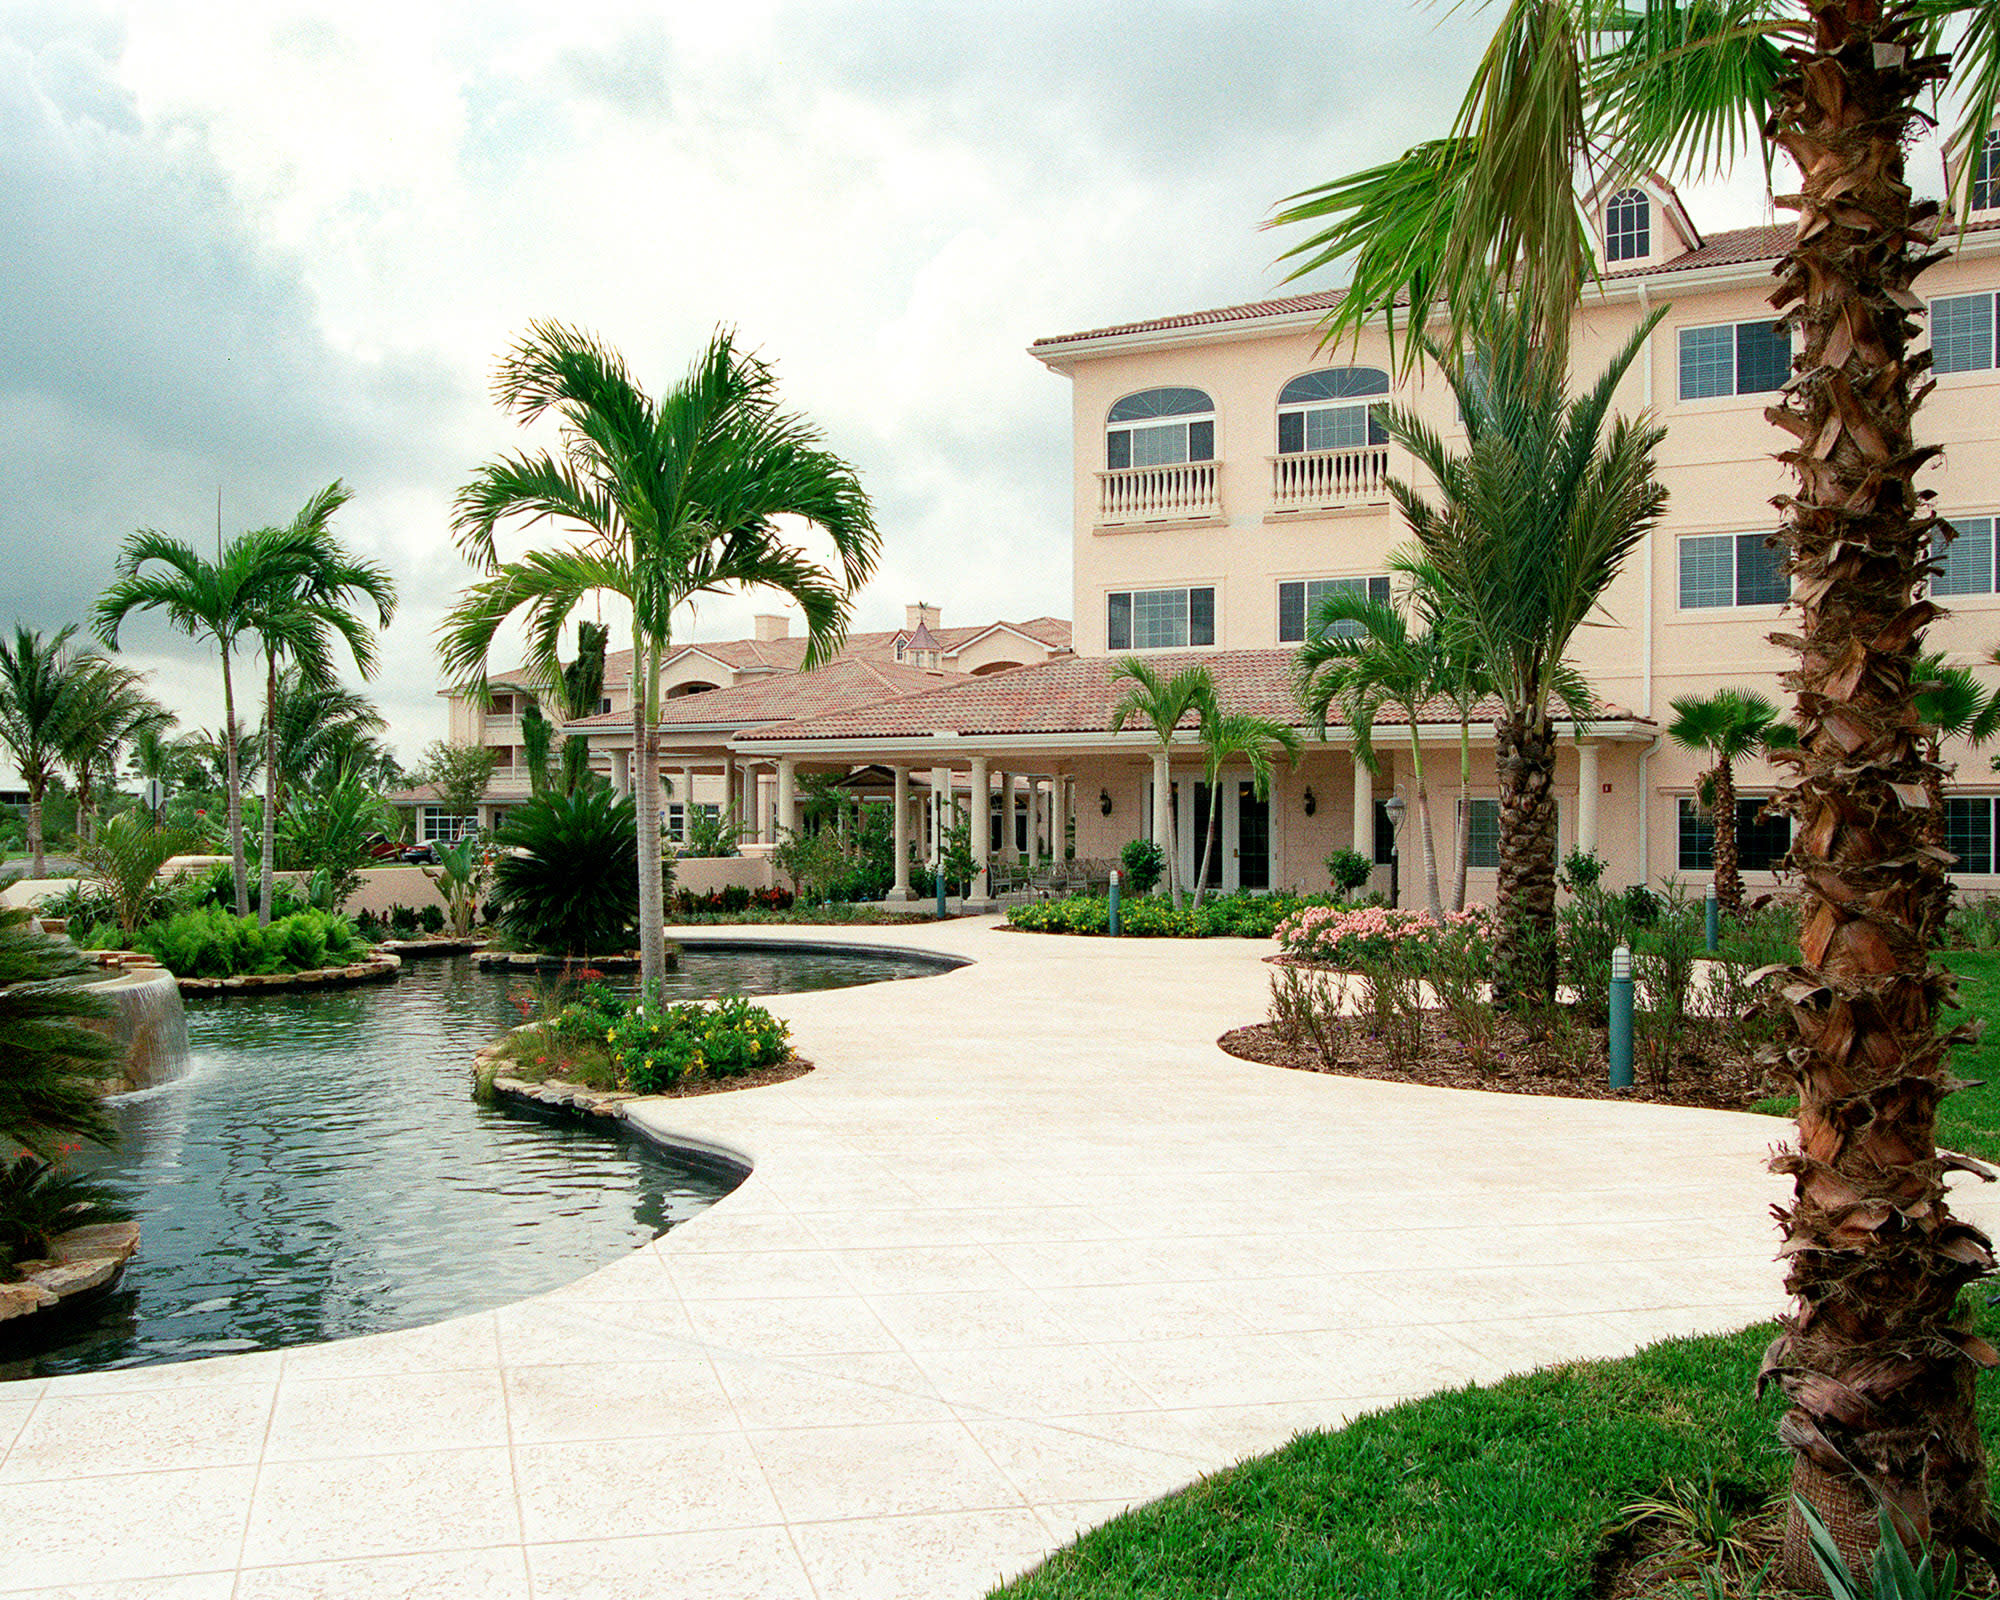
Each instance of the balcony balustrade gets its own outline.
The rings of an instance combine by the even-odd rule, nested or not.
[[[1210,461],[1133,468],[1099,472],[1100,500],[1097,521],[1099,526],[1218,518],[1222,515],[1218,463]]]
[[[1388,447],[1372,445],[1347,449],[1283,454],[1272,457],[1272,509],[1279,512],[1320,510],[1388,503],[1390,497],[1386,486]]]

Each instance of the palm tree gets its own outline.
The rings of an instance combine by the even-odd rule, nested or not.
[[[351,491],[338,479],[308,500],[283,534],[311,557],[261,587],[252,606],[251,624],[265,656],[264,785],[258,914],[260,926],[269,924],[273,896],[280,775],[277,753],[280,659],[290,657],[304,682],[322,689],[336,684],[332,655],[335,638],[344,642],[364,679],[373,675],[376,659],[374,633],[353,608],[364,600],[373,603],[378,629],[389,626],[396,604],[395,585],[382,566],[353,557],[329,531],[327,523],[351,498]]]
[[[79,680],[75,716],[70,720],[62,745],[63,760],[73,775],[77,807],[75,831],[80,837],[93,837],[95,830],[94,801],[99,779],[115,787],[118,761],[126,744],[144,733],[162,731],[174,721],[172,714],[145,693],[143,673],[95,655],[78,657]]]
[[[115,649],[122,624],[133,611],[163,610],[173,628],[193,638],[212,637],[221,657],[225,719],[222,740],[236,914],[248,915],[249,905],[242,822],[241,732],[234,703],[232,658],[238,640],[251,629],[266,589],[289,582],[311,568],[317,552],[287,530],[264,529],[241,534],[219,549],[215,562],[206,561],[187,543],[155,530],[141,530],[126,538],[118,557],[114,582],[100,596],[94,611],[94,629],[105,644]]]
[[[1405,408],[1392,408],[1384,424],[1439,487],[1436,506],[1411,484],[1391,479],[1389,487],[1428,564],[1449,596],[1500,704],[1495,730],[1500,819],[1495,955],[1495,996],[1553,996],[1555,983],[1556,804],[1554,711],[1561,704],[1579,723],[1588,713],[1580,678],[1566,659],[1571,643],[1631,553],[1660,519],[1666,494],[1653,475],[1653,453],[1665,431],[1648,421],[1609,416],[1613,394],[1661,313],[1645,318],[1588,392],[1568,395],[1564,357],[1537,337],[1529,307],[1520,301],[1490,309],[1467,354],[1429,342],[1432,358],[1455,390],[1468,435],[1468,451],[1454,455],[1438,433]]]
[[[1666,729],[1667,737],[1682,748],[1707,755],[1714,762],[1704,782],[1714,824],[1713,873],[1718,903],[1731,912],[1740,912],[1744,900],[1736,836],[1736,797],[1733,764],[1753,753],[1779,746],[1790,747],[1790,741],[1773,735],[1786,727],[1777,705],[1751,689],[1725,688],[1705,697],[1681,696],[1670,702],[1676,716]]]
[[[41,810],[47,788],[62,762],[71,731],[83,714],[84,661],[93,659],[69,648],[76,629],[68,625],[50,637],[18,623],[12,643],[0,639],[0,740],[12,755],[28,793],[27,847],[31,857],[31,876],[41,878],[47,869]]]
[[[1199,720],[1215,698],[1214,678],[1205,665],[1190,666],[1167,678],[1148,662],[1135,658],[1123,658],[1112,667],[1111,681],[1132,684],[1112,709],[1110,731],[1118,733],[1130,722],[1143,721],[1152,731],[1169,760],[1176,732],[1191,714]],[[1164,803],[1167,836],[1158,842],[1165,853],[1168,890],[1175,908],[1180,909],[1182,892],[1178,868],[1177,822],[1171,803]]]
[[[1209,863],[1219,849],[1223,769],[1239,759],[1248,762],[1257,799],[1268,797],[1272,773],[1271,754],[1273,747],[1281,748],[1295,761],[1301,746],[1295,730],[1287,724],[1241,712],[1224,712],[1213,694],[1201,704],[1198,737],[1203,754],[1204,774],[1209,796],[1208,824],[1194,886],[1194,907],[1199,910],[1205,890]]]
[[[1442,916],[1442,901],[1427,778],[1419,734],[1423,710],[1445,687],[1448,662],[1442,637],[1433,629],[1415,633],[1395,605],[1336,590],[1319,603],[1293,665],[1295,697],[1324,740],[1329,712],[1337,705],[1351,733],[1355,757],[1372,773],[1379,768],[1373,738],[1375,720],[1386,707],[1401,711],[1406,724],[1428,908],[1433,916]]]
[[[387,753],[375,736],[387,727],[376,705],[365,695],[336,682],[313,682],[294,665],[280,668],[276,698],[274,756],[278,799],[281,809],[293,788],[344,772],[378,781]],[[265,730],[259,728],[258,744],[265,744]]]
[[[1903,156],[1936,91],[1957,69],[1956,202],[1962,206],[2000,94],[2000,14],[1988,0],[1729,0],[1698,7],[1676,1],[1510,0],[1450,133],[1386,165],[1301,195],[1278,220],[1336,219],[1294,251],[1310,265],[1356,251],[1351,290],[1332,320],[1354,331],[1409,298],[1405,326],[1422,330],[1435,309],[1474,310],[1492,282],[1506,282],[1534,312],[1542,343],[1561,349],[1591,258],[1575,175],[1718,174],[1762,135],[1798,169],[1797,227],[1776,271],[1772,303],[1801,338],[1794,379],[1769,412],[1798,489],[1781,501],[1797,625],[1795,777],[1776,803],[1796,819],[1791,861],[1804,895],[1799,973],[1784,987],[1794,1041],[1784,1058],[1799,1084],[1798,1147],[1774,1162],[1796,1182],[1784,1249],[1794,1310],[1765,1363],[1792,1402],[1780,1432],[1794,1450],[1794,1489],[1819,1509],[1857,1572],[1867,1563],[1878,1503],[1895,1509],[1902,1534],[2000,1557],[1973,1403],[1973,1369],[1954,1321],[1960,1288],[1994,1270],[1989,1240],[1951,1216],[1934,1142],[1935,1104],[1952,1087],[1936,1019],[1946,982],[1930,961],[1950,898],[1945,862],[1924,848],[1928,808],[1904,806],[1900,791],[1936,789],[1912,687],[1926,624],[1941,608],[1917,593],[1929,570],[1934,519],[1912,477],[1936,452],[1917,443],[1913,417],[1927,379],[1916,279],[1934,260],[1942,208],[1911,193]],[[1787,1527],[1784,1580],[1819,1585],[1802,1517]]]
[[[454,526],[462,553],[488,575],[471,587],[444,624],[443,659],[469,686],[481,683],[492,638],[506,618],[524,613],[534,669],[547,680],[559,673],[556,648],[563,624],[587,596],[608,591],[632,605],[634,639],[632,686],[642,979],[648,993],[664,973],[657,731],[661,669],[677,610],[695,594],[750,587],[775,589],[798,603],[807,627],[807,668],[829,661],[846,637],[852,594],[873,572],[880,545],[868,501],[851,467],[819,445],[819,434],[805,420],[779,411],[774,373],[719,331],[683,381],[656,403],[639,388],[620,357],[592,336],[558,324],[538,322],[502,363],[495,385],[499,401],[525,425],[552,411],[563,425],[563,452],[507,455],[483,466],[457,496]],[[517,517],[530,525],[548,519],[581,531],[583,544],[502,562],[494,545],[498,526]],[[840,570],[838,578],[781,537],[776,518],[800,517],[832,541]]]

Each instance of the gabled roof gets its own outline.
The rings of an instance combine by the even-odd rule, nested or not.
[[[660,726],[663,731],[723,732],[775,722],[815,717],[907,696],[940,683],[939,673],[892,662],[842,659],[810,673],[783,673],[727,688],[670,698],[662,705]],[[614,731],[631,728],[631,712],[621,711],[596,715],[563,725],[566,732]]]

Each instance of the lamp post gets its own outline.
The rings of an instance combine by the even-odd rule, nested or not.
[[[1399,793],[1392,793],[1383,806],[1392,830],[1390,862],[1391,874],[1390,896],[1392,908],[1400,908],[1400,834],[1407,808],[1406,803]]]

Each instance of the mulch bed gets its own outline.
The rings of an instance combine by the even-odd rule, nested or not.
[[[653,1091],[653,1095],[666,1098],[688,1098],[785,1082],[803,1076],[815,1069],[813,1062],[798,1056],[776,1065],[724,1078],[705,1077],[682,1083],[672,1088]]]

